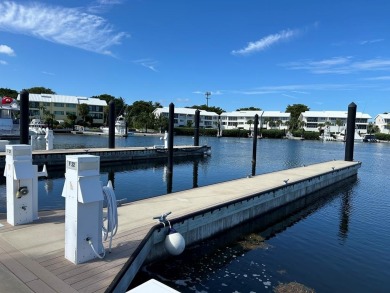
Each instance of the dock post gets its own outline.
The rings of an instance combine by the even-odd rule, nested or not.
[[[29,94],[27,90],[23,89],[20,94],[20,144],[29,144]]]
[[[356,104],[352,102],[348,107],[347,126],[346,136],[345,155],[345,161],[353,161],[354,145],[355,126],[357,105]]]
[[[169,116],[168,137],[168,158],[167,179],[167,193],[171,193],[172,192],[172,188],[173,168],[173,142],[174,122],[174,104],[170,102],[169,109]]]
[[[194,138],[194,146],[199,146],[199,127],[200,115],[200,111],[197,109],[195,112],[195,121]]]
[[[254,119],[254,123],[253,140],[253,145],[252,162],[252,176],[255,176],[256,165],[257,147],[258,126],[258,114],[256,114]]]
[[[109,102],[109,148],[115,148],[115,104],[113,100]]]
[[[193,165],[193,188],[197,188],[198,186],[198,164],[199,164],[197,160],[194,160]]]

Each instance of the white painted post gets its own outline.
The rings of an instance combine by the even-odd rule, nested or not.
[[[168,133],[169,132],[165,131],[164,136],[163,140],[164,138],[164,148],[167,149],[168,149]]]
[[[99,172],[100,166],[100,157],[89,155],[66,155],[66,166],[65,181],[62,196],[66,198],[65,207],[65,258],[76,264],[82,263],[97,257],[96,253],[100,254],[104,252],[104,248],[102,243],[103,203],[103,194],[102,185]]]
[[[51,130],[48,128],[46,128],[45,131],[46,146],[46,150],[51,150],[53,149],[53,145],[54,137],[53,130]]]

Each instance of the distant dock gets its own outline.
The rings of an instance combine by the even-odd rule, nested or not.
[[[105,260],[93,260],[83,264],[75,265],[64,258],[64,211],[48,211],[40,212],[40,219],[33,223],[14,227],[6,223],[6,215],[0,215],[0,281],[0,291],[23,292],[125,292],[142,265],[148,261],[165,257],[167,253],[163,244],[167,229],[151,219],[169,211],[173,212],[169,219],[176,230],[184,236],[187,246],[217,234],[273,210],[306,197],[312,193],[357,176],[361,163],[346,161],[330,161],[256,176],[229,181],[129,203],[118,208],[119,218],[119,231],[113,240],[112,253],[107,253]]]
[[[72,155],[87,154],[100,156],[100,161],[102,164],[116,162],[137,161],[142,160],[167,158],[168,150],[162,146],[154,146],[150,147],[131,147],[107,148],[97,148],[75,149],[64,149],[42,150],[35,150],[32,152],[33,164],[41,166],[45,164],[48,167],[64,167],[66,155]],[[211,151],[211,146],[173,146],[173,157],[187,157],[208,155]],[[4,169],[5,163],[5,152],[0,152],[0,168]]]

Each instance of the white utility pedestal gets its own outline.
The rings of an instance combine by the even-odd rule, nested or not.
[[[51,130],[48,128],[46,128],[45,132],[46,146],[46,150],[51,150],[53,149],[53,145],[54,137],[53,130]]]
[[[38,218],[38,178],[37,166],[32,165],[32,150],[31,145],[6,145],[6,163],[4,173],[6,177],[7,207],[7,222],[12,225],[17,225],[30,223],[34,220]]]
[[[99,254],[104,252],[102,241],[103,209],[103,194],[102,185],[100,179],[100,157],[91,155],[66,155],[66,166],[65,181],[62,196],[66,198],[65,207],[65,258],[76,264],[82,263],[97,257],[93,249]]]

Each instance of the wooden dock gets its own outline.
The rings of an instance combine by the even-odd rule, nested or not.
[[[65,166],[66,155],[82,155],[87,154],[99,156],[101,164],[105,164],[115,162],[122,162],[137,161],[155,159],[162,159],[167,158],[168,150],[161,146],[154,146],[150,147],[135,147],[101,148],[73,149],[33,150],[32,152],[33,164],[41,166],[45,164],[48,167],[52,167]],[[208,155],[211,151],[211,147],[206,145],[202,146],[173,146],[173,157],[188,157]],[[5,152],[0,152],[0,168],[3,169],[5,165],[5,159],[6,155]]]
[[[139,257],[151,251],[143,248],[149,239],[156,236],[151,236],[151,230],[160,231],[162,226],[151,219],[169,211],[173,211],[169,219],[175,224],[175,219],[180,221],[175,228],[182,229],[185,219],[193,219],[200,214],[205,225],[213,221],[205,213],[216,211],[213,215],[214,220],[219,211],[226,213],[225,208],[233,207],[236,213],[247,213],[244,207],[253,208],[255,200],[262,200],[262,206],[267,204],[264,199],[268,197],[278,200],[272,204],[283,205],[276,197],[288,188],[296,190],[303,185],[305,190],[311,190],[311,184],[321,177],[325,178],[321,184],[325,187],[351,176],[356,176],[360,162],[333,161],[260,175],[249,178],[244,178],[152,198],[129,203],[118,208],[119,220],[119,230],[113,240],[112,253],[107,253],[104,260],[94,260],[83,264],[75,265],[64,258],[65,229],[64,224],[64,211],[43,211],[39,213],[40,219],[31,224],[12,227],[6,221],[6,215],[0,213],[0,292],[124,292],[146,257],[136,261]],[[189,242],[186,237],[186,242],[190,243],[200,239],[193,239]],[[269,205],[271,209],[276,207]]]

